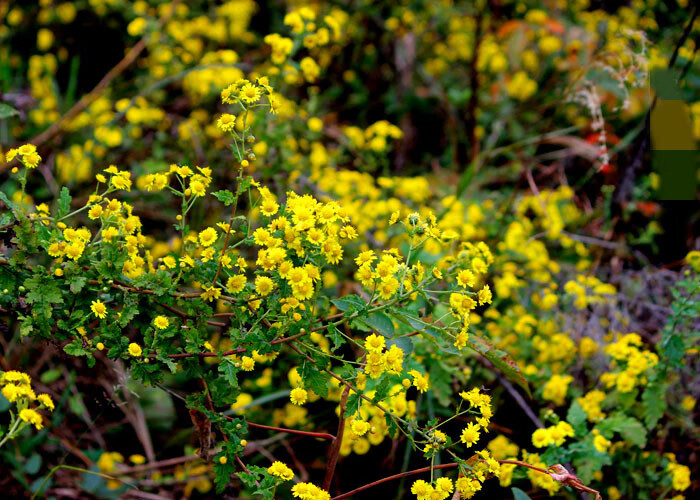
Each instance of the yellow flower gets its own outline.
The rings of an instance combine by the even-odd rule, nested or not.
[[[479,440],[480,433],[479,430],[479,426],[473,423],[469,423],[466,428],[464,428],[460,436],[460,441],[465,444],[469,448]]]
[[[43,420],[40,414],[34,410],[25,408],[21,410],[19,414],[19,418],[23,421],[34,425],[37,430],[41,430],[43,427]]]
[[[55,408],[55,407],[54,403],[49,395],[44,393],[45,394],[40,394],[37,396],[37,400],[48,409],[52,412]]]
[[[296,388],[292,389],[290,393],[290,400],[293,404],[301,406],[307,401],[308,394],[306,390],[297,386]]]
[[[4,386],[1,392],[4,397],[10,402],[14,402],[23,396],[23,392],[20,387],[13,383],[9,383]]]
[[[136,343],[130,343],[128,347],[128,351],[131,356],[136,357],[140,357],[142,354],[142,348]]]
[[[210,302],[218,299],[221,295],[221,289],[212,286],[210,287],[204,287],[204,292],[200,296],[201,298]]]
[[[423,375],[416,370],[412,370],[408,372],[413,378],[413,385],[422,393],[426,392],[429,388],[428,375]]]
[[[88,214],[89,218],[93,220],[97,219],[102,215],[103,211],[103,207],[100,205],[93,205],[88,212]]]
[[[280,461],[275,461],[267,470],[268,473],[274,476],[279,477],[285,480],[291,480],[295,474],[293,472],[287,465]]]
[[[371,423],[361,420],[352,420],[351,426],[352,432],[358,436],[362,436],[368,432],[371,426]]]
[[[99,300],[95,300],[97,301],[92,301],[91,306],[91,310],[98,318],[103,319],[106,317],[106,305]]]
[[[594,437],[593,444],[597,451],[602,453],[606,453],[610,446],[611,442],[601,435],[599,434]]]
[[[474,286],[475,282],[475,277],[473,273],[469,270],[463,270],[458,273],[457,278],[458,283],[461,287],[466,288]]]
[[[200,232],[198,236],[200,244],[205,247],[209,247],[216,242],[218,235],[215,229],[210,227]]]
[[[265,296],[269,295],[274,287],[274,283],[269,277],[263,276],[259,276],[255,281],[255,289],[259,296]]]
[[[535,447],[540,448],[545,447],[549,445],[551,441],[550,437],[550,433],[544,428],[539,428],[533,432],[532,437],[532,442]]]
[[[391,276],[381,281],[378,286],[378,293],[381,298],[385,300],[389,300],[395,294],[399,287],[399,281],[395,277]]]
[[[254,359],[248,356],[243,356],[241,362],[241,369],[244,371],[253,371],[254,369],[255,363]]]
[[[490,304],[492,301],[492,293],[490,289],[489,285],[485,285],[478,293],[478,297],[479,303],[482,306],[486,304]]]
[[[162,330],[162,329],[166,329],[169,325],[169,321],[167,317],[160,315],[154,319],[153,323],[156,328]]]
[[[226,113],[221,115],[217,122],[217,127],[226,132],[231,130],[235,127],[236,121],[236,117],[231,114]]]
[[[238,95],[241,100],[249,104],[254,103],[258,101],[262,93],[261,89],[253,84],[247,83],[240,90]]]
[[[546,384],[545,384],[542,397],[546,400],[551,401],[558,405],[563,405],[567,392],[568,386],[573,379],[573,377],[569,375],[562,376],[554,374]]]
[[[366,338],[365,343],[365,348],[370,352],[377,352],[381,353],[385,346],[385,337],[374,334],[371,334]]]
[[[694,408],[696,404],[696,399],[690,395],[686,395],[682,401],[681,405],[685,411],[692,411]]]
[[[411,488],[411,493],[417,496],[417,500],[429,500],[433,498],[434,489],[432,485],[423,480],[416,480],[413,484]],[[439,497],[442,498],[442,495]]]
[[[245,286],[246,282],[246,278],[244,274],[240,274],[229,277],[226,283],[226,290],[232,294],[236,294],[243,290]]]

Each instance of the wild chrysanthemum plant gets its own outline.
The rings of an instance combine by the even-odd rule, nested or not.
[[[564,469],[549,469],[536,457],[521,461],[484,449],[473,455],[470,450],[488,433],[493,411],[490,396],[476,388],[460,389],[452,418],[426,418],[416,403],[437,384],[442,394],[451,390],[445,379],[431,373],[429,364],[441,361],[412,354],[411,336],[421,335],[435,346],[435,356],[455,356],[467,349],[478,352],[527,391],[529,387],[510,357],[468,331],[475,308],[487,309],[494,296],[485,278],[495,258],[485,242],[466,243],[454,255],[436,262],[424,247],[449,244],[453,236],[442,231],[432,210],[391,214],[388,223],[406,244],[375,251],[362,243],[366,236],[357,215],[330,198],[292,192],[280,196],[245,173],[256,160],[254,126],[261,113],[276,113],[280,100],[266,78],[241,80],[225,88],[220,97],[232,108],[217,119],[217,126],[231,137],[236,164],[217,167],[235,170],[236,176],[229,187],[212,192],[212,168],[177,164],[147,175],[141,183],[144,196],[157,191],[171,195],[180,209],[173,228],[182,236],[177,247],[146,233],[136,208],[119,195],[136,189],[130,173],[112,164],[96,175],[94,193],[76,207],[66,186],[52,208],[43,203],[32,210],[26,201],[0,197],[12,214],[3,217],[13,237],[0,267],[3,307],[16,313],[22,335],[59,342],[65,352],[95,364],[97,354],[127,363],[134,377],[149,385],[161,385],[179,371],[197,389],[186,396],[186,404],[201,439],[200,456],[214,455],[216,491],[223,492],[234,474],[261,498],[271,498],[294,477],[294,471],[277,460],[267,468],[246,465],[242,459],[249,427],[260,427],[329,441],[328,466],[321,486],[303,482],[291,486],[291,493],[302,500],[330,498],[328,492],[339,454],[364,453],[387,438],[403,435],[429,464],[428,471],[457,467],[457,476],[416,480],[409,489],[420,500],[449,498],[456,490],[462,498],[471,498],[488,478],[512,473],[506,466],[523,465],[543,487],[560,483],[598,494]],[[275,422],[251,422],[241,404],[242,384],[262,364],[272,377],[289,372],[289,402]],[[34,396],[27,376],[7,371],[2,377],[2,394],[18,407],[3,442],[16,436],[27,424],[42,428],[41,410],[54,408],[48,395]],[[296,428],[305,405],[320,398],[337,404],[338,425],[335,434]],[[196,206],[221,202],[231,213],[227,219],[205,227],[192,227],[191,216]],[[323,280],[331,269],[345,269],[356,278],[342,297],[329,294]],[[561,422],[532,436],[536,447],[559,444],[574,431],[568,423]],[[561,403],[571,378],[551,376],[542,398]],[[31,144],[10,152],[23,163],[22,188],[26,183],[26,173],[41,160]],[[461,423],[460,433],[450,436],[447,424]],[[595,443],[598,450],[610,446],[602,435]],[[438,454],[451,460],[450,464],[435,465]],[[209,444],[209,430],[216,435],[216,443]]]

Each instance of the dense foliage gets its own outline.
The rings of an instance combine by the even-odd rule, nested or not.
[[[682,2],[631,1],[626,6],[580,1],[424,2],[149,2],[40,0],[39,4],[0,3],[0,208],[0,393],[0,460],[8,473],[0,483],[12,497],[133,498],[413,498],[431,500],[511,495],[520,500],[538,496],[680,500],[693,496],[698,444],[695,403],[699,387],[700,251],[694,250],[698,212],[654,200],[661,181],[648,162],[649,74],[670,67],[688,101],[697,99],[697,9]],[[700,106],[690,105],[687,117],[700,138]],[[670,217],[689,221],[681,229],[667,224]]]

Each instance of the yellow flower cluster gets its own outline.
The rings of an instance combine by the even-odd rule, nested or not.
[[[9,162],[17,158],[26,167],[31,169],[36,168],[41,160],[41,157],[38,153],[35,146],[31,144],[26,144],[15,149],[8,150],[6,154],[6,161]]]
[[[385,350],[385,337],[374,334],[370,334],[365,341],[365,349],[367,350],[365,371],[371,379],[376,379],[386,372],[397,374],[401,373],[404,353],[396,344]]]
[[[574,437],[574,430],[571,425],[564,421],[561,421],[554,425],[546,428],[540,428],[534,431],[532,435],[532,442],[535,447],[540,448],[552,445],[557,446],[561,446],[565,441],[567,437]]]
[[[454,490],[454,485],[452,480],[446,477],[442,477],[435,480],[434,485],[423,480],[418,480],[414,482],[411,488],[411,492],[416,496],[417,500],[445,500]]]
[[[376,153],[382,153],[386,151],[389,145],[388,140],[397,140],[403,138],[403,132],[396,126],[385,120],[380,120],[363,130],[356,126],[348,126],[344,127],[343,132],[347,137],[355,149],[372,151]]]
[[[292,487],[292,494],[295,498],[299,498],[301,500],[330,500],[330,496],[329,493],[311,483],[305,483],[301,482]]]
[[[56,407],[51,397],[47,393],[36,395],[31,386],[31,379],[28,374],[14,370],[3,372],[0,376],[0,385],[2,394],[10,403],[14,403],[17,407],[18,411],[18,420],[14,419],[2,440],[0,446],[8,439],[12,439],[21,429],[19,426],[20,422],[33,425],[38,430],[43,429],[43,419],[41,415],[36,409],[47,409],[52,412]],[[34,409],[28,406],[33,403],[38,404],[38,408]]]
[[[606,346],[603,351],[612,358],[612,366],[617,371],[602,373],[600,379],[607,389],[614,387],[621,393],[629,393],[637,386],[645,383],[644,373],[658,364],[658,357],[655,353],[643,348],[642,338],[635,332],[620,336],[619,340]]]
[[[605,393],[599,390],[593,390],[576,400],[585,412],[589,421],[596,422],[605,418],[605,414],[601,409],[601,404],[605,398]]]
[[[544,400],[555,402],[555,405],[560,406],[564,404],[569,384],[573,381],[573,377],[569,375],[560,375],[556,374],[551,376],[545,385],[543,391],[542,396]]]
[[[680,491],[686,490],[690,485],[690,470],[687,466],[679,464],[671,461],[668,465],[666,470],[671,474],[672,478],[672,483],[673,489]]]
[[[576,280],[568,281],[564,286],[564,292],[575,296],[574,305],[579,309],[583,309],[592,304],[604,303],[611,300],[611,296],[614,296],[617,292],[613,285],[603,283],[594,276],[589,276],[579,275]]]

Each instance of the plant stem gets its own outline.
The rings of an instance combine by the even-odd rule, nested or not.
[[[329,491],[331,483],[337,463],[340,450],[342,443],[345,425],[345,419],[344,414],[350,389],[346,386],[342,394],[340,404],[339,422],[337,435],[332,444],[329,453],[328,463],[322,487],[324,490]]]

